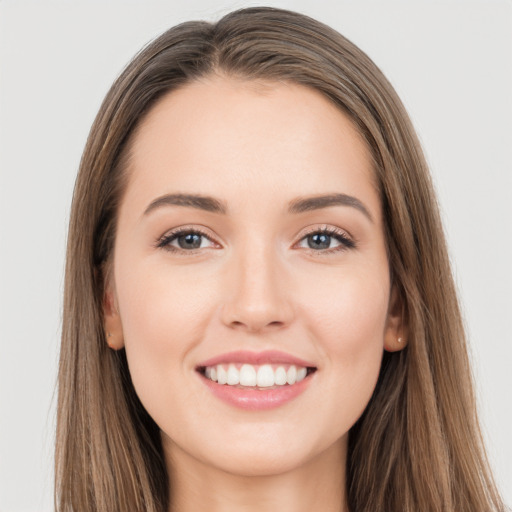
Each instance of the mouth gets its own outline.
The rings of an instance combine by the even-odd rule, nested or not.
[[[318,368],[305,361],[283,353],[271,351],[261,353],[243,352],[235,352],[214,358],[197,366],[195,371],[200,375],[201,380],[214,395],[230,405],[239,408],[251,410],[258,410],[274,408],[284,404],[297,397],[307,389]]]
[[[238,389],[256,389],[261,390],[278,389],[285,386],[292,386],[302,381],[316,371],[316,367],[295,365],[296,364],[267,364],[257,365],[246,363],[233,363],[221,364],[197,367],[197,371],[205,378],[220,385],[225,385],[235,387]]]

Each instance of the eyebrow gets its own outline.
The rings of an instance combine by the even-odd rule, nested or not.
[[[288,212],[292,214],[297,214],[329,207],[334,206],[346,206],[355,208],[365,215],[373,223],[373,219],[369,211],[361,201],[355,197],[340,193],[322,195],[296,199],[290,202],[288,206]],[[152,201],[146,209],[144,215],[148,214],[152,211],[163,206],[178,206],[194,208],[214,213],[223,214],[227,214],[227,208],[224,202],[212,197],[192,194],[183,194],[167,194],[159,197]]]
[[[289,212],[294,214],[335,206],[346,206],[355,208],[365,215],[373,223],[373,219],[369,211],[360,200],[352,196],[340,193],[304,198],[299,198],[294,200],[289,203]]]
[[[167,194],[157,198],[149,204],[144,213],[146,215],[158,208],[164,206],[175,206],[190,207],[214,213],[225,214],[227,213],[227,209],[224,203],[212,197],[206,196],[187,194]]]

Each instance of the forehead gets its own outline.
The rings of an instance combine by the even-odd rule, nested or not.
[[[135,188],[139,197],[144,189],[147,193],[146,201],[164,193],[192,191],[197,194],[227,196],[232,192],[238,196],[241,189],[263,194],[285,192],[289,195],[320,194],[333,191],[362,195],[361,187],[376,194],[372,161],[366,144],[350,119],[322,94],[305,86],[289,83],[260,82],[216,77],[210,77],[187,85],[164,96],[152,109],[139,126],[134,136],[130,156],[128,196]]]

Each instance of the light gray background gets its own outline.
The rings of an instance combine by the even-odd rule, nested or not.
[[[139,48],[168,27],[189,19],[216,19],[230,10],[261,2],[196,0],[190,1],[46,1],[0,0],[0,500],[0,512],[48,511],[52,509],[52,457],[55,407],[52,401],[57,368],[66,227],[74,178],[87,134],[102,99],[114,78]],[[512,2],[503,0],[391,1],[387,0],[289,1],[267,1],[265,4],[299,10],[330,24],[363,48],[387,74],[408,108],[422,140],[436,182],[470,338],[482,420],[493,467],[508,504],[512,504],[512,340],[510,322],[512,315],[512,154]]]

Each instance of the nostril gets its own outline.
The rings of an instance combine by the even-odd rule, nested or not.
[[[290,324],[294,317],[294,311],[290,303],[283,298],[278,301],[276,297],[268,296],[264,296],[259,293],[256,285],[256,290],[249,290],[247,296],[231,296],[221,308],[221,320],[224,325],[236,330],[246,330],[250,332],[259,332],[265,330],[275,330],[280,329]]]

